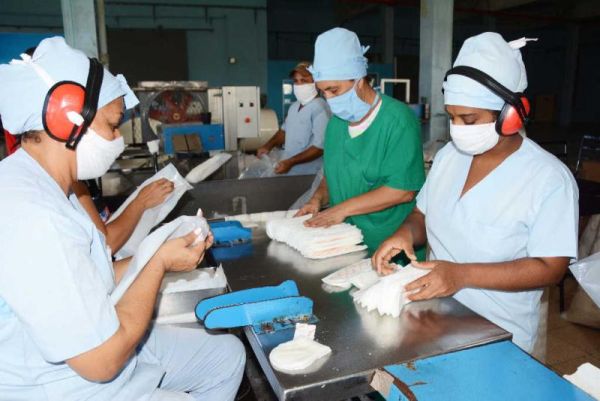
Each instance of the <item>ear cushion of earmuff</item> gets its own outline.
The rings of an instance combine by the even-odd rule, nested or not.
[[[78,83],[70,81],[61,81],[54,85],[48,92],[44,103],[42,120],[44,128],[49,135],[55,139],[61,141],[67,141],[74,129],[81,129],[73,124],[67,117],[67,113],[72,111],[80,114],[83,108],[85,99],[85,88]]]
[[[496,131],[502,135],[513,135],[519,132],[519,131],[524,125],[525,121],[515,107],[507,103],[506,103],[500,112],[496,122]],[[530,109],[530,104],[527,98],[523,96],[520,98],[525,110],[525,118],[529,117]]]

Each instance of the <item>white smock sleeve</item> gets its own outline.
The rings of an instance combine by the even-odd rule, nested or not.
[[[1,256],[0,277],[0,293],[38,347],[44,358],[50,362],[61,362],[99,346],[113,335],[119,327],[119,321],[99,272],[99,267],[90,257],[90,236],[82,227],[58,213],[37,213],[33,211],[26,216],[21,216],[20,224],[16,224],[12,229],[14,238],[29,238],[26,243],[14,244]]]
[[[566,172],[564,176],[558,177],[554,176],[548,189],[539,199],[536,210],[530,230],[527,246],[527,252],[529,257],[565,257],[576,258],[578,243],[578,190],[574,179]]]

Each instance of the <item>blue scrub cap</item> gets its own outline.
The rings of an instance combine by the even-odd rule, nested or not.
[[[345,80],[358,79],[367,75],[367,59],[364,55],[370,46],[361,46],[359,39],[355,33],[343,28],[334,28],[319,35],[315,43],[315,51],[313,64],[308,69],[311,73],[315,82],[330,80]]]
[[[7,64],[0,65],[0,115],[4,128],[14,135],[18,135],[31,130],[43,130],[42,117],[42,109],[47,92],[54,83],[65,80],[74,81],[85,86],[89,69],[89,61],[85,54],[69,46],[62,37],[55,37],[42,40],[31,57],[22,54],[22,60],[14,60]],[[119,97],[124,96],[125,106],[129,109],[140,103],[122,75],[115,76],[105,69],[99,96],[98,109]]]
[[[486,32],[466,40],[461,48],[453,66],[470,66],[482,71],[490,76],[507,88],[514,92],[523,92],[527,87],[527,76],[521,55],[520,48],[526,45],[527,40],[538,40],[523,38],[507,43],[500,34],[492,32]],[[459,75],[449,75],[443,84],[444,92],[444,104],[449,105],[456,105],[493,110],[501,110],[504,104],[503,100],[484,86],[469,78]]]

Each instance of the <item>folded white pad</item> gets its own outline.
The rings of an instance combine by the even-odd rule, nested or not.
[[[344,223],[338,224],[327,228],[321,227],[316,228],[310,227],[305,227],[303,223],[310,218],[310,215],[300,217],[270,220],[266,225],[266,232],[269,238],[285,243],[297,250],[304,256],[311,259],[321,259],[359,251],[366,249],[366,245],[360,245],[363,241],[363,237],[361,231],[356,227],[350,224]]]
[[[570,375],[565,375],[563,377],[593,397],[600,400],[600,369],[588,362],[578,367],[576,371]]]
[[[353,281],[357,283],[357,288],[363,288],[369,285],[359,286],[364,283],[362,277],[366,278],[365,275],[369,275],[371,277],[375,276],[375,280],[379,277],[372,267],[371,260],[369,259],[363,259],[359,261],[336,271],[321,279],[325,284],[336,287],[347,289],[351,288],[354,284]]]
[[[381,277],[373,284],[354,293],[353,296],[355,302],[369,311],[376,310],[382,315],[389,315],[393,317],[398,317],[405,305],[411,302],[408,298],[404,286],[413,281],[427,274],[428,270],[417,268],[410,264],[387,276]]]
[[[231,159],[232,155],[228,153],[218,153],[202,163],[193,168],[186,176],[185,179],[190,183],[195,184],[206,179],[206,178],[212,174]]]
[[[164,294],[178,293],[208,289],[223,288],[227,286],[227,280],[224,272],[222,266],[215,268],[201,268],[186,272],[167,273],[161,283],[160,292]]]
[[[308,368],[318,360],[331,353],[331,348],[308,338],[299,338],[286,342],[279,345],[272,350],[269,356],[270,361],[274,369],[287,373],[293,374],[294,372],[301,371]]]

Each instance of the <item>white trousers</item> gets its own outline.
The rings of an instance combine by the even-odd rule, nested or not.
[[[140,358],[144,358],[144,352],[150,352],[159,360],[162,367],[166,372],[158,388],[149,395],[148,401],[223,401],[234,400],[244,372],[245,360],[245,352],[244,347],[237,337],[227,334],[208,334],[203,329],[172,326],[155,326],[147,339],[140,352]]]

